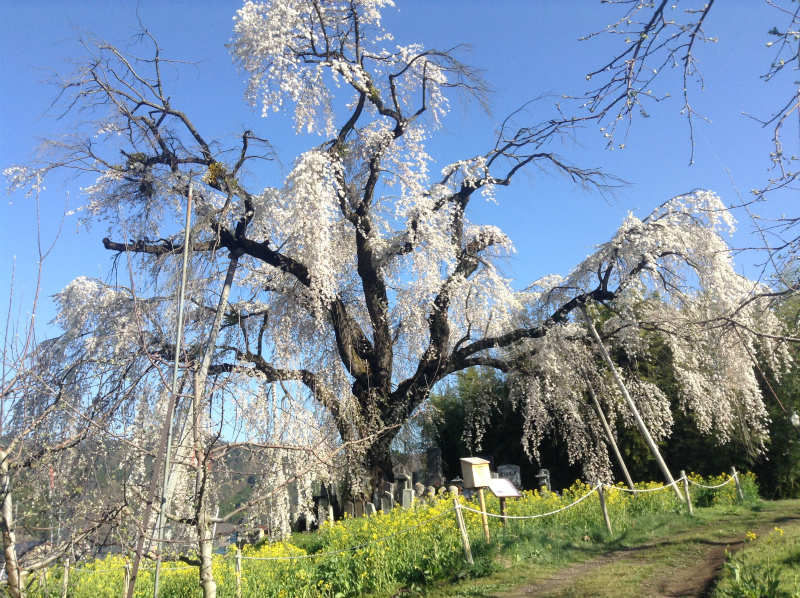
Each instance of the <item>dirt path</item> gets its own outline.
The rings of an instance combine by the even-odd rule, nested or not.
[[[520,586],[507,593],[498,594],[498,598],[617,598],[626,596],[648,598],[701,598],[709,595],[726,559],[725,552],[733,553],[744,545],[745,532],[752,531],[759,536],[767,535],[774,527],[800,526],[800,513],[793,509],[777,508],[754,513],[752,517],[726,519],[686,532],[647,543],[637,547],[615,551],[582,563],[575,564],[531,585]]]

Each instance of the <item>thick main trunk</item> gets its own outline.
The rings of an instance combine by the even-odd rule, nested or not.
[[[392,433],[383,436],[374,443],[372,445],[365,455],[366,466],[370,477],[370,481],[373,491],[377,490],[381,494],[384,489],[384,484],[394,481],[390,449],[392,441],[396,434]],[[375,506],[380,508],[380,504]]]
[[[11,598],[25,598],[25,593],[19,569],[16,551],[15,524],[13,514],[13,505],[10,491],[11,487],[8,459],[8,454],[0,449],[0,500],[2,500],[2,508],[0,518],[0,530],[2,534],[8,592]]]

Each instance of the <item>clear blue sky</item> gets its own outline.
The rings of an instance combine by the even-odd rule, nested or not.
[[[740,113],[744,110],[764,116],[792,89],[759,80],[771,60],[766,30],[780,23],[776,12],[757,0],[730,0],[715,4],[705,31],[721,41],[698,48],[707,90],[695,90],[694,106],[713,121],[699,126],[694,166],[689,167],[688,129],[677,96],[654,111],[652,118],[637,121],[623,151],[608,152],[598,130],[583,130],[576,143],[552,148],[580,166],[598,166],[632,183],[611,200],[583,192],[567,181],[534,172],[498,194],[497,205],[477,200],[472,221],[500,226],[515,242],[518,252],[507,268],[519,288],[548,273],[565,273],[613,233],[629,210],[643,216],[668,198],[701,186],[716,191],[729,203],[737,201],[731,179],[743,194],[765,183],[770,135]],[[586,88],[585,74],[611,55],[613,39],[578,42],[578,38],[611,22],[616,10],[596,1],[413,0],[386,11],[384,24],[399,43],[419,42],[443,50],[463,42],[473,46],[465,60],[483,69],[495,90],[492,117],[473,108],[465,112],[455,101],[445,129],[428,145],[439,166],[487,151],[496,123],[521,104],[544,93],[579,93]],[[77,55],[74,26],[123,45],[135,31],[137,3],[113,1],[0,1],[0,169],[31,158],[40,136],[54,135],[68,123],[44,116],[56,90],[43,82],[50,69],[68,72],[68,59]],[[295,154],[319,142],[318,137],[293,137],[290,122],[279,117],[261,118],[243,103],[243,85],[226,50],[238,1],[140,1],[138,15],[170,57],[199,62],[176,79],[174,99],[210,137],[252,129],[278,146],[284,163],[290,163]],[[17,293],[24,288],[28,300],[34,285],[36,219],[31,199],[4,196],[0,213],[0,300],[7,301],[12,258],[17,255]],[[111,268],[111,255],[102,249],[103,226],[76,232],[76,217],[68,217],[52,258],[45,263],[43,293],[48,297],[79,275],[105,277]],[[51,240],[68,193],[70,209],[81,204],[79,188],[90,181],[50,181],[42,197],[42,234]],[[777,197],[769,204],[755,208],[765,216],[797,212],[795,200]],[[732,242],[737,246],[757,244],[743,215],[739,215],[740,230]],[[740,255],[736,262],[751,276],[757,275],[749,255]],[[279,179],[254,181],[254,188],[279,185]],[[538,119],[550,115],[548,101],[542,101]],[[39,318],[51,319],[53,311],[45,304]]]

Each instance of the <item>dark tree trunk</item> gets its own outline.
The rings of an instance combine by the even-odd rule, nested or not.
[[[384,484],[394,481],[390,447],[396,433],[393,431],[382,436],[375,442],[367,452],[365,456],[367,472],[369,473],[371,486],[374,492],[376,490],[381,494],[384,490]],[[380,504],[375,506],[379,508]]]

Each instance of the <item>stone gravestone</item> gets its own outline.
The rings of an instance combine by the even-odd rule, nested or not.
[[[348,501],[344,503],[344,515],[350,518],[355,518],[355,505],[352,501]]]
[[[413,487],[415,495],[418,499],[422,497],[425,491],[425,486],[418,482]]]
[[[319,498],[317,502],[317,516],[318,524],[321,525],[325,522],[328,514],[328,500],[325,498]]]
[[[547,491],[550,492],[551,488],[549,470],[541,468],[536,476],[537,481],[539,488],[541,492]]]
[[[402,492],[402,509],[409,509],[414,506],[415,496],[413,489],[404,489]]]
[[[395,477],[396,482],[399,490],[403,490],[407,489],[411,487],[411,476],[409,476],[406,470],[402,465],[397,470]]]
[[[458,486],[454,485],[451,485],[447,487],[447,491],[453,495],[456,498],[459,494],[459,490]]]
[[[426,486],[441,486],[444,482],[444,478],[442,470],[442,465],[441,450],[437,447],[430,447],[426,449],[426,456],[428,476],[425,483]]]
[[[354,502],[354,513],[356,518],[364,517],[365,513],[365,505],[364,501],[359,499]]]
[[[377,513],[377,509],[374,503],[370,502],[367,502],[365,506],[365,512],[366,516],[370,517],[376,514]]]
[[[521,475],[521,471],[519,466],[511,464],[498,466],[497,470],[499,477],[509,480],[518,490],[522,490]]]
[[[334,522],[334,510],[333,506],[329,504],[328,507],[328,521],[332,523]]]
[[[385,514],[389,514],[393,508],[394,500],[393,496],[389,493],[387,491],[381,499],[381,511]]]

